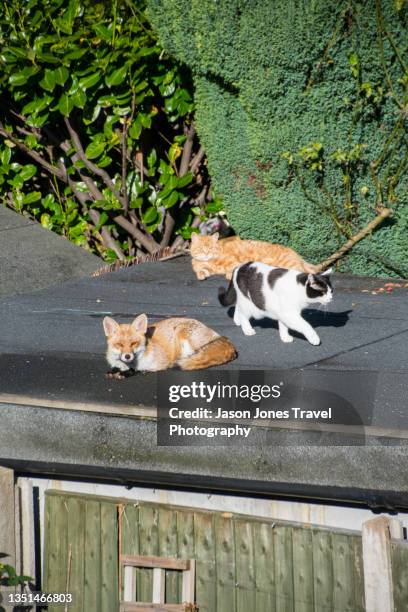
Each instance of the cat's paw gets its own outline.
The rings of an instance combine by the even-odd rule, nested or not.
[[[243,329],[243,333],[247,336],[252,336],[256,334],[256,333],[255,329],[251,328],[252,329]]]
[[[206,278],[206,274],[204,272],[200,271],[201,272],[197,272],[196,275],[198,280],[205,280]]]
[[[286,336],[281,336],[281,341],[285,343],[292,343],[294,340],[293,336],[288,335]]]
[[[310,344],[314,345],[312,346],[317,346],[321,344],[321,341],[318,335],[317,334],[312,336],[311,336],[307,338]]]

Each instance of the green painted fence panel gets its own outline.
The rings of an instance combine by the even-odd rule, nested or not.
[[[84,558],[85,562],[84,569],[84,611],[101,609],[101,593],[100,589],[101,579],[101,563],[102,565],[101,554],[100,538],[101,530],[101,515],[100,502],[91,500],[86,502],[85,511],[85,527]]]
[[[178,557],[178,535],[177,512],[174,510],[160,508],[159,513],[159,520],[158,524],[159,532],[158,536],[159,546],[159,555],[166,557]],[[179,603],[181,595],[181,583],[182,577],[180,572],[174,571],[166,570],[165,575],[165,590],[167,603]]]
[[[102,561],[101,568],[101,612],[117,612],[119,598],[118,571],[119,567],[118,560],[118,509],[116,504],[101,502],[101,557]]]
[[[200,612],[364,612],[364,587],[361,536],[355,533],[281,522],[228,513],[204,511],[165,505],[57,492],[46,493],[45,520],[44,584],[48,591],[65,591],[67,583],[76,596],[75,605],[70,607],[70,612],[118,612],[119,588],[123,591],[123,576],[119,578],[119,554],[156,555],[196,559],[196,600]],[[396,597],[396,612],[406,612],[408,597],[408,546],[393,545],[393,575]],[[152,601],[152,569],[137,569],[135,573],[137,601]],[[181,572],[166,570],[166,603],[173,603],[181,600]],[[50,612],[59,612],[60,606],[50,606]]]
[[[275,605],[275,569],[274,546],[274,529],[275,525],[270,523],[253,523],[255,559],[255,579],[256,583],[255,598],[255,612],[263,612],[267,610],[270,612],[279,612]]]
[[[194,512],[194,526],[196,565],[196,597],[198,602],[200,602],[199,607],[200,612],[213,612],[217,610],[216,597],[216,567],[215,544],[215,531],[214,527],[215,521],[215,517],[209,513]]]
[[[253,536],[252,523],[247,520],[235,520],[235,540],[236,562],[236,574],[237,588],[236,592],[237,606],[237,612],[246,612],[249,610],[255,610],[255,604],[256,594],[255,587],[256,583],[255,578],[254,543]]]
[[[152,555],[157,556],[159,553],[159,542],[158,523],[159,511],[157,507],[152,507],[141,505],[139,507],[139,551],[141,555]],[[140,569],[138,573],[137,590],[137,600],[145,602],[152,601],[153,583],[153,569]]]
[[[217,514],[215,520],[216,563],[217,569],[217,589],[216,596],[218,609],[224,609],[232,612],[236,612],[236,596],[235,598],[236,586],[234,524],[231,513]]]
[[[391,548],[392,570],[392,574],[394,589],[394,598],[395,612],[406,612],[408,608],[408,543],[396,543],[392,542]]]

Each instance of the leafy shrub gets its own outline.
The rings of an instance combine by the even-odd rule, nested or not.
[[[149,17],[167,51],[190,67],[194,76],[197,129],[208,156],[208,164],[214,186],[223,201],[229,220],[236,232],[245,237],[258,238],[290,245],[311,261],[320,262],[366,225],[383,206],[391,206],[396,214],[370,236],[355,246],[342,263],[341,269],[363,274],[408,276],[408,140],[407,131],[408,99],[408,67],[407,3],[400,0],[355,0],[303,2],[299,0],[147,0]]]
[[[15,0],[2,3],[0,10],[0,119],[0,201],[39,220],[43,225],[102,255],[108,260],[123,259],[146,252],[150,253],[188,237],[201,220],[219,209],[218,201],[209,201],[209,186],[202,151],[198,146],[191,117],[193,106],[189,73],[166,55],[158,43],[145,16],[143,3],[118,0],[95,2],[88,0]]]

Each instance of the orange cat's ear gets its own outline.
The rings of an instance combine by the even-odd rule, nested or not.
[[[217,232],[213,234],[212,235],[211,237],[214,242],[218,241],[219,237],[219,233]]]
[[[198,234],[196,233],[192,233],[191,236],[191,243],[197,242],[196,241],[198,237]]]

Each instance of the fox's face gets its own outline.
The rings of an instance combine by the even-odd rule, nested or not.
[[[130,324],[120,324],[108,316],[103,319],[103,326],[107,339],[109,356],[112,360],[119,361],[130,366],[140,352],[144,350],[146,342],[147,318],[145,314],[141,314]]]

